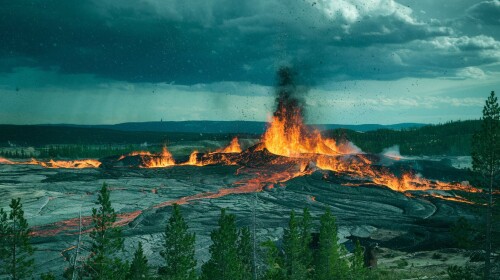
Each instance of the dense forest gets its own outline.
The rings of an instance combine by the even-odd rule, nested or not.
[[[384,149],[398,144],[402,155],[449,155],[458,156],[471,154],[471,143],[473,134],[481,127],[480,121],[474,120],[467,121],[456,121],[443,124],[433,125],[429,125],[418,128],[411,128],[400,130],[393,130],[383,129],[365,132],[357,132],[352,130],[340,129],[324,131],[324,135],[338,139],[349,140],[366,152],[373,153],[381,153]]]

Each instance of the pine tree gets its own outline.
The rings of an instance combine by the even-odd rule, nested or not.
[[[85,272],[93,279],[124,279],[128,270],[127,264],[122,262],[119,258],[116,257],[116,252],[123,249],[123,239],[121,235],[121,229],[112,225],[117,221],[117,216],[111,205],[110,194],[106,184],[104,183],[98,195],[97,204],[99,208],[92,208],[92,231],[90,232],[91,244],[91,253],[85,264]]]
[[[351,279],[356,280],[360,280],[365,279],[366,275],[366,270],[364,266],[364,252],[363,248],[360,244],[359,240],[356,240],[355,247],[353,254],[351,258],[351,274],[350,272]]]
[[[161,272],[163,279],[182,280],[193,280],[197,278],[195,269],[196,265],[195,254],[195,234],[190,234],[188,231],[188,227],[180,211],[180,207],[176,204],[174,204],[172,214],[165,229],[165,237],[164,250],[161,254],[164,259],[165,259],[166,265]]]
[[[225,209],[221,209],[221,213],[219,221],[219,228],[212,231],[211,236],[212,244],[209,249],[211,257],[202,267],[202,272],[201,279],[206,280],[218,279],[219,280],[241,280],[241,270],[242,265],[238,253],[238,234],[235,222],[235,216],[226,214]]]
[[[265,242],[264,241],[263,246],[267,250],[265,262],[267,267],[263,277],[264,280],[286,280],[286,272],[284,269],[284,263],[283,256],[281,255],[279,250],[275,243],[271,240],[269,240]]]
[[[497,98],[492,90],[483,109],[483,114],[481,130],[473,136],[472,159],[473,171],[479,175],[479,184],[485,188],[487,197],[486,229],[485,260],[484,279],[490,279],[491,269],[491,259],[492,243],[491,239],[492,225],[493,191],[494,189],[498,188],[498,181],[500,173],[500,109]]]
[[[312,266],[313,256],[312,251],[310,247],[312,240],[312,218],[309,210],[306,206],[303,211],[303,216],[300,224],[301,234],[301,244],[302,250],[301,254],[302,258],[302,262],[306,267],[308,274],[312,270]]]
[[[243,227],[239,232],[238,250],[238,254],[242,265],[241,270],[242,276],[242,280],[249,280],[253,279],[253,253],[252,240],[249,227]]]
[[[288,280],[298,280],[307,279],[307,270],[306,266],[303,262],[302,254],[303,250],[301,234],[301,229],[298,221],[293,210],[292,211],[290,217],[288,229],[285,229],[283,238],[283,242],[285,259],[285,265],[286,275]]]
[[[33,253],[33,248],[30,243],[30,230],[27,221],[24,217],[24,212],[19,198],[17,199],[12,199],[9,206],[11,209],[9,216],[3,209],[0,209],[0,259],[1,271],[14,280],[27,278],[32,275],[34,262],[32,257]]]
[[[148,261],[145,255],[144,254],[142,244],[140,241],[136,250],[134,254],[134,257],[131,263],[127,277],[128,280],[143,279],[150,279],[148,263]]]
[[[339,240],[337,235],[338,233],[335,218],[328,209],[321,217],[320,220],[319,246],[315,262],[315,275],[314,279],[320,280],[341,279],[346,279],[347,277],[348,265],[345,259],[341,258],[341,254],[345,250],[338,244]]]

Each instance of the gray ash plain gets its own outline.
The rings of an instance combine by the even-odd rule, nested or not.
[[[449,228],[460,217],[472,218],[477,215],[479,206],[424,196],[409,197],[402,193],[368,183],[355,187],[343,186],[347,179],[328,171],[318,171],[280,183],[268,184],[261,192],[232,194],[214,198],[203,198],[191,200],[181,208],[191,230],[196,233],[198,266],[209,258],[210,233],[217,225],[220,208],[225,207],[229,213],[236,214],[238,226],[251,226],[255,215],[257,240],[262,241],[270,239],[279,241],[292,209],[301,212],[304,207],[309,207],[313,216],[317,218],[329,207],[337,218],[341,241],[349,245],[349,239],[359,237],[366,241],[377,242],[385,253],[380,255],[379,262],[382,266],[390,267],[397,261],[406,257],[414,262],[412,266],[426,270],[430,267],[444,269],[450,263],[466,262],[465,254],[446,248],[453,247]],[[136,168],[58,169],[48,169],[33,165],[0,165],[0,207],[7,208],[11,198],[21,197],[29,224],[33,226],[34,236],[36,271],[40,273],[47,271],[62,272],[68,264],[64,259],[72,252],[77,241],[79,214],[84,218],[90,216],[98,190],[105,181],[110,187],[113,206],[120,216],[124,224],[125,248],[124,257],[130,258],[138,241],[142,240],[151,265],[161,266],[162,234],[171,210],[169,206],[157,207],[167,202],[171,202],[190,196],[235,187],[238,181],[254,176],[249,173],[237,174],[239,166],[178,166],[150,169]],[[412,160],[409,164],[427,168],[423,173],[450,174],[454,176],[467,172],[437,162]],[[419,262],[414,253],[420,252],[421,259],[425,259],[425,252],[450,253],[449,262]]]

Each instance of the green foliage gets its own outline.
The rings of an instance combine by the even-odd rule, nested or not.
[[[167,264],[161,271],[162,277],[163,279],[184,280],[192,280],[197,278],[195,270],[196,265],[196,261],[194,257],[195,251],[195,234],[190,234],[188,231],[188,227],[180,211],[180,207],[176,204],[174,204],[172,214],[165,229],[165,237],[164,250],[161,254]]]
[[[409,264],[407,260],[401,259],[396,262],[396,267],[400,269],[405,268]]]
[[[353,254],[351,258],[351,271],[350,275],[352,279],[358,279],[360,280],[365,279],[367,272],[366,268],[364,266],[364,252],[363,248],[360,243],[359,240],[356,240],[355,247]]]
[[[8,215],[3,209],[0,209],[0,268],[3,273],[7,274],[10,278],[15,280],[28,278],[32,275],[34,262],[32,257],[33,253],[33,248],[30,243],[30,229],[26,219],[24,217],[24,212],[19,198],[17,199],[12,199],[9,206],[11,210]]]
[[[239,230],[238,253],[240,259],[242,267],[241,266],[242,280],[249,280],[253,279],[253,252],[252,241],[249,227],[244,227]]]
[[[300,239],[301,237],[301,244],[302,250],[301,254],[302,258],[302,262],[305,266],[309,274],[312,270],[313,260],[313,255],[312,251],[310,247],[312,240],[312,218],[309,210],[307,207],[303,209],[303,215],[300,224],[301,234]]]
[[[460,217],[453,225],[451,228],[451,232],[456,245],[459,248],[468,249],[472,248],[475,244],[474,243],[474,236],[478,229],[474,229],[464,217]]]
[[[288,280],[296,280],[307,279],[307,268],[302,255],[304,248],[302,242],[301,229],[299,220],[295,217],[295,212],[292,210],[290,217],[289,224],[287,229],[285,229],[283,237],[284,255],[286,275]]]
[[[211,236],[212,244],[209,249],[211,257],[202,267],[202,272],[201,279],[206,280],[218,279],[219,280],[237,280],[241,279],[241,269],[242,265],[238,253],[238,234],[235,222],[235,216],[226,214],[225,209],[221,209],[221,213],[219,221],[219,228],[212,231]]]
[[[314,279],[320,280],[339,279],[344,279],[348,277],[348,271],[349,269],[348,264],[345,258],[341,258],[342,253],[346,250],[342,246],[338,244],[339,241],[337,236],[338,232],[335,220],[329,209],[320,218],[319,246],[315,260],[315,274]]]
[[[41,274],[41,280],[56,280],[56,277],[50,272],[48,273]]]
[[[492,175],[498,175],[500,167],[500,107],[493,91],[487,100],[483,110],[483,117],[480,130],[474,135],[473,143],[472,158],[473,170],[489,180]]]
[[[493,190],[498,189],[498,182],[500,178],[500,107],[494,92],[492,91],[483,109],[483,116],[481,128],[474,136],[473,140],[472,161],[472,168],[477,177],[477,185],[484,188],[487,194],[486,221],[485,259],[484,278],[490,280],[491,264],[491,255],[494,238],[492,238],[492,233],[499,230],[494,228],[494,223],[491,221],[494,214]]]
[[[327,136],[332,137],[338,140],[348,140],[353,142],[365,152],[376,153],[380,153],[384,149],[398,144],[402,155],[470,155],[471,149],[471,140],[474,133],[480,126],[480,121],[456,121],[443,124],[435,125],[430,125],[418,128],[414,128],[399,130],[380,129],[375,131],[359,132],[343,129],[338,129],[324,132]]]
[[[447,268],[447,273],[448,275],[450,280],[470,280],[474,279],[473,275],[472,270],[469,266],[462,267],[454,265]]]
[[[266,251],[266,256],[265,263],[267,268],[263,275],[263,279],[268,280],[282,280],[286,279],[286,276],[284,266],[284,261],[277,246],[272,240],[268,240],[262,244]]]
[[[136,250],[134,254],[134,257],[130,265],[129,271],[127,275],[126,279],[130,280],[141,279],[149,279],[151,278],[149,274],[148,260],[144,254],[142,244],[140,241]]]
[[[104,183],[98,195],[97,204],[99,208],[92,208],[92,230],[89,235],[91,239],[91,253],[85,264],[85,273],[93,279],[124,279],[128,270],[128,265],[116,257],[116,252],[123,249],[123,239],[121,235],[121,229],[113,226],[117,219],[116,213],[111,205],[110,194],[106,184]]]

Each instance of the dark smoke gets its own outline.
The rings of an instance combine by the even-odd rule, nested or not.
[[[304,117],[304,101],[302,96],[304,93],[304,89],[297,84],[297,74],[292,68],[288,67],[282,67],[278,70],[277,75],[276,103],[277,105],[275,113],[274,111],[274,116],[282,120],[291,120],[298,115],[302,118]]]

